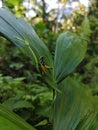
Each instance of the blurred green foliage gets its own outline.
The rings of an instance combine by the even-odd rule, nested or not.
[[[42,124],[45,125],[46,125],[48,121],[48,118],[52,118],[50,117],[51,113],[52,97],[52,92],[46,87],[39,84],[25,83],[25,78],[23,77],[17,78],[13,78],[10,76],[6,76],[0,75],[0,103],[1,103],[10,110],[13,111],[18,114],[23,118],[33,125],[40,126],[39,122],[41,121],[39,120],[47,120],[46,124]],[[39,125],[36,124],[38,123]],[[47,107],[48,105],[48,109]]]
[[[91,7],[88,9],[90,9],[88,15],[89,20],[90,24],[91,31],[91,35],[89,39],[89,41],[87,53],[84,60],[83,61],[79,66],[77,69],[77,73],[78,71],[77,75],[82,78],[80,78],[83,83],[89,85],[92,90],[93,94],[93,95],[98,96],[98,13],[97,15],[98,11],[98,1],[95,1]],[[93,5],[93,9],[92,7]]]

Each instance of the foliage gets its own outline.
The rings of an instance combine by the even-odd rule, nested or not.
[[[52,56],[45,44],[40,39],[32,28],[32,27],[22,20],[13,16],[9,11],[3,8],[3,10],[7,18],[7,21],[3,14],[0,14],[1,16],[0,20],[2,25],[1,32],[4,36],[18,46],[23,53],[22,53],[15,47],[13,53],[9,53],[10,55],[14,53],[13,58],[20,57],[21,62],[17,63],[17,61],[10,63],[10,59],[6,56],[7,52],[6,51],[4,59],[9,62],[9,67],[14,71],[15,75],[18,69],[20,76],[24,75],[24,78],[18,78],[17,79],[18,75],[4,76],[1,75],[0,79],[1,83],[1,99],[2,105],[6,107],[15,112],[30,123],[30,124],[38,129],[52,129],[49,119],[53,118],[54,122],[53,124],[54,130],[69,129],[75,129],[79,130],[86,129],[88,130],[93,129],[97,129],[98,127],[97,123],[98,119],[98,99],[96,95],[98,91],[97,82],[97,56],[96,58],[97,52],[97,41],[95,37],[97,37],[97,29],[95,29],[94,33],[89,30],[89,22],[87,19],[83,21],[83,23],[79,30],[77,30],[78,34],[69,32],[63,33],[59,36],[50,31],[43,22],[36,25],[36,30],[38,33],[44,40],[51,51],[54,52],[55,40],[57,39],[56,45],[56,49],[54,57],[54,65],[53,62]],[[46,70],[48,76],[40,73],[40,56],[45,56],[45,60],[46,64],[53,68],[50,70]],[[89,41],[88,51],[86,57],[82,63],[78,66],[84,57],[85,53],[87,49],[87,42]],[[91,22],[90,21],[91,29],[95,27],[92,21],[92,17],[89,17]],[[3,43],[2,45],[2,55],[6,47]],[[33,73],[30,73],[27,66],[31,65],[30,69],[34,71]],[[68,78],[69,74],[73,72],[78,65],[77,70]],[[52,115],[51,111],[53,107],[54,102],[54,112]],[[89,40],[89,34],[92,33],[91,37],[92,41]],[[3,60],[1,57],[1,64],[5,65]],[[93,22],[97,24],[97,19],[95,18]],[[4,108],[2,112],[6,112],[6,108]],[[20,73],[21,68],[24,73]],[[87,85],[81,84],[81,81],[86,84]],[[28,62],[25,67],[26,59]],[[90,43],[95,40],[94,44]],[[25,55],[25,51],[26,52],[28,56]],[[9,22],[11,18],[12,22]],[[93,50],[92,48],[93,44],[94,45]],[[17,78],[12,78],[11,76],[15,77]],[[53,88],[53,93],[51,92]],[[92,89],[93,95],[91,92]],[[81,46],[84,48],[83,50]],[[9,44],[11,46],[13,45]],[[90,55],[93,54],[93,56]],[[5,115],[2,116],[5,117]]]
[[[62,91],[62,95],[58,93],[57,96],[56,103],[55,101],[54,120],[54,130],[59,130],[63,129],[66,130],[70,129],[79,130],[85,129],[89,130],[91,125],[92,125],[92,122],[96,120],[97,115],[98,111],[97,112],[98,107],[97,102],[98,98],[92,98],[92,96],[89,88],[80,83],[76,78],[72,79],[72,77],[68,77],[62,82],[58,85]],[[96,127],[97,129],[97,125],[93,125]],[[89,102],[88,100],[89,98]],[[88,93],[90,94],[87,94]]]
[[[24,16],[25,9],[22,4],[23,0],[14,0],[13,2],[10,0],[5,0],[4,2],[3,0],[3,5],[8,6],[6,7],[10,8],[10,10],[18,16],[20,17],[24,17]]]
[[[98,11],[97,4],[97,0],[95,5],[95,2],[93,2],[93,5],[92,4],[90,8],[89,8],[90,10],[88,16],[90,24],[91,31],[91,35],[89,39],[88,50],[87,48],[87,53],[84,60],[79,66],[77,69],[77,77],[79,77],[81,81],[85,84],[89,85],[90,89],[91,87],[92,93],[92,94],[96,96],[97,94],[98,96],[98,81],[97,79],[98,75],[97,71],[98,67],[97,63],[98,65],[98,46],[97,48],[98,44],[97,35],[98,30],[97,28],[98,24],[97,11]],[[92,7],[93,6],[93,9]]]
[[[45,117],[50,118],[47,112],[49,113],[49,110],[51,113],[51,111],[50,107],[47,108],[46,106],[50,106],[51,106],[52,98],[52,93],[47,87],[36,84],[30,84],[32,83],[26,84],[24,81],[25,78],[24,77],[18,78],[13,78],[9,76],[4,76],[0,75],[0,93],[1,91],[0,98],[1,99],[0,101],[3,105],[3,106],[7,107],[10,111],[14,111],[14,112],[19,114],[20,116],[26,120],[30,121],[30,119],[33,124],[35,119],[35,118],[39,119],[41,115],[42,116]],[[33,121],[32,117],[33,115],[34,119]],[[35,114],[33,113],[35,110]],[[35,121],[38,123],[40,122]]]
[[[55,70],[54,69],[55,78],[58,84],[61,80],[62,80],[69,74],[72,72],[81,61],[84,57],[87,47],[87,43],[83,40],[82,41],[81,37],[74,36],[72,33],[67,33],[69,32],[62,34],[61,34],[57,41],[55,56],[54,62],[54,66]],[[63,58],[63,63],[60,64],[60,62],[62,58]],[[64,59],[63,57],[63,54],[66,52],[65,57],[64,55]],[[76,48],[78,48],[78,49],[75,53]]]
[[[6,109],[4,109],[6,108],[1,105],[0,106],[0,126],[2,130],[6,130],[6,129],[10,130],[12,128],[14,130],[18,130],[16,129],[23,130],[35,130],[35,128],[34,128],[27,123],[25,121],[15,114]],[[5,123],[7,125],[4,125],[4,121]]]

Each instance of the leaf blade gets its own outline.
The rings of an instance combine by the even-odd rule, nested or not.
[[[15,129],[16,130],[16,128],[19,128],[19,130],[37,130],[32,126],[30,125],[17,115],[10,111],[0,104],[0,123],[2,120],[6,121],[2,123],[3,129],[1,130],[6,130],[7,129],[6,122],[9,126],[9,128],[12,127],[13,129],[14,130]]]
[[[53,66],[53,62],[52,57],[48,49],[41,39],[38,36],[32,27],[32,26],[22,19],[20,18],[15,17],[9,10],[8,8],[4,7],[2,8],[0,8],[0,33],[7,38],[12,42],[18,46],[24,48],[22,49],[26,49],[27,53],[30,53],[30,51],[27,47],[23,41],[27,41],[28,42],[31,49],[32,49],[36,56],[38,61],[39,61],[40,56],[44,56],[45,55],[47,62],[51,67]],[[18,38],[22,40],[20,40],[16,39]],[[17,38],[15,38],[16,36]],[[31,55],[32,57],[32,54]]]
[[[73,35],[73,33],[67,32],[62,34],[61,34],[57,40],[55,55],[54,62],[54,75],[57,82],[58,84],[61,81],[68,75],[72,72],[74,71],[74,70],[77,66],[83,59],[85,55],[87,48],[87,42],[82,39],[81,38],[81,37]]]

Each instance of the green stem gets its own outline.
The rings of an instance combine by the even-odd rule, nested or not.
[[[37,58],[34,52],[30,46],[29,42],[25,40],[18,37],[14,37],[18,40],[19,40],[25,44],[30,51],[35,61],[35,64],[38,71],[39,71],[38,62]]]

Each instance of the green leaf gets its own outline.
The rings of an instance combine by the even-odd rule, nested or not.
[[[63,94],[57,93],[55,102],[54,107],[54,129],[52,130],[90,130],[90,127],[93,126],[93,127],[97,126],[96,123],[96,118],[98,114],[98,98],[93,97],[91,94],[90,88],[85,88],[88,87],[84,85],[75,79],[73,79],[69,77],[67,77],[67,78],[63,80],[64,81],[60,83],[56,86],[59,87],[62,93]]]
[[[17,115],[12,112],[11,112],[7,109],[1,105],[0,106],[0,129],[3,130],[12,130],[10,129],[15,130],[36,130],[36,129],[27,123],[21,118]]]
[[[58,37],[57,41],[55,54],[54,63],[54,75],[57,82],[58,84],[61,81],[68,75],[72,72],[74,71],[74,70],[83,59],[85,55],[85,53],[87,49],[87,42],[83,39],[80,38],[82,37],[76,36],[72,33],[71,32],[67,32],[62,34]]]
[[[36,125],[35,126],[35,127],[40,126],[46,125],[48,122],[47,120],[44,120],[40,122]]]
[[[80,87],[79,89],[79,84],[70,78],[68,76],[68,78],[59,84],[58,86],[62,92],[62,94],[58,93],[57,93],[55,102],[54,107],[55,105],[54,110],[54,130],[72,130],[72,129],[74,130],[77,125],[79,122],[81,118],[82,104],[82,95],[83,91]]]
[[[98,97],[92,96],[93,95],[89,96],[88,100],[89,100],[91,105],[88,110],[86,115],[82,117],[82,118],[76,128],[76,130],[97,130],[98,128]],[[87,107],[90,105],[88,104],[87,104],[88,106]],[[88,101],[86,102],[88,103]]]
[[[96,113],[95,112],[87,115],[81,120],[76,128],[76,130],[90,130],[90,127],[92,127],[93,123],[96,119]],[[94,127],[94,126],[93,125],[93,127]]]
[[[89,40],[88,37],[90,36],[91,32],[90,28],[89,19],[87,18],[85,18],[82,23],[80,30],[81,34],[80,32],[81,37],[85,39],[85,40]]]
[[[39,63],[39,59],[41,56],[45,56],[46,61],[48,65],[52,67],[53,66],[53,62],[52,57],[48,49],[41,39],[38,36],[32,27],[32,26],[22,19],[20,18],[15,17],[8,9],[9,8],[4,7],[2,8],[0,8],[0,33],[5,37],[18,46],[25,50],[32,59],[35,64],[38,64]]]
[[[5,101],[4,101],[2,105],[6,107],[10,110],[18,109],[23,108],[32,108],[33,110],[34,107],[30,102],[26,101],[21,101],[23,100],[17,101],[14,100],[16,99],[9,99]]]

